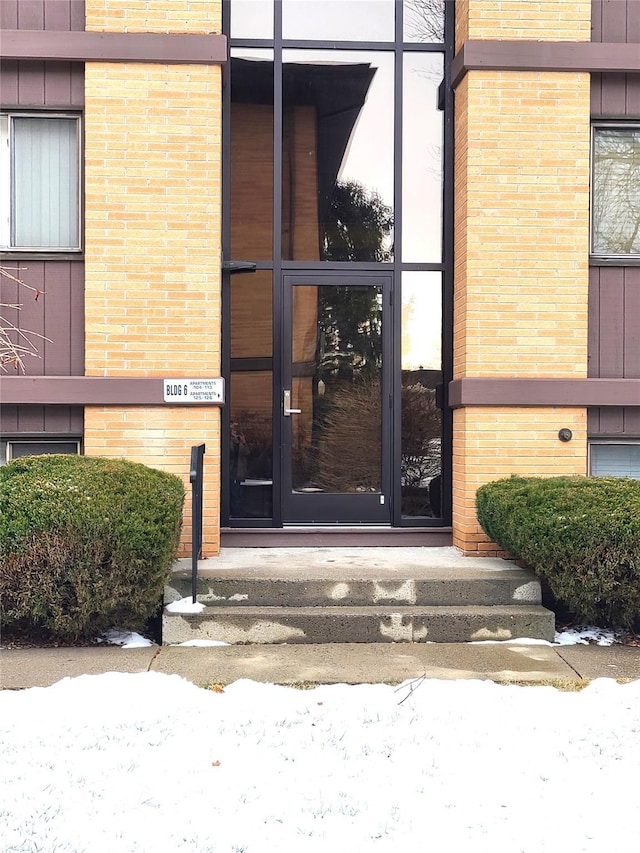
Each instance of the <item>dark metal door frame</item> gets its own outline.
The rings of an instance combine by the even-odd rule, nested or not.
[[[283,524],[390,524],[392,516],[392,482],[393,444],[391,435],[392,423],[392,273],[376,271],[329,271],[325,273],[315,270],[306,275],[286,270],[282,276],[282,348],[281,387],[278,395],[281,431],[281,500]],[[375,286],[382,288],[382,378],[381,401],[381,493],[324,493],[302,494],[293,492],[291,459],[292,425],[295,414],[285,416],[282,391],[291,387],[292,371],[292,297],[294,286],[330,285]]]

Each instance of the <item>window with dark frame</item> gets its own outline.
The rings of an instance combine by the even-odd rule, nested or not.
[[[640,123],[598,123],[593,126],[592,147],[591,247],[591,254],[595,256],[626,259],[631,257],[640,258]]]
[[[26,456],[47,455],[54,454],[77,455],[81,454],[81,439],[72,437],[67,438],[51,439],[44,436],[40,438],[27,439],[18,437],[4,440],[0,445],[0,464]]]
[[[57,112],[48,113],[4,112],[0,114],[0,174],[2,189],[0,196],[0,250],[42,252],[77,251],[81,248],[80,225],[80,116]]]
[[[616,477],[640,479],[640,439],[636,440],[620,441],[603,440],[599,441],[591,441],[589,446],[590,456],[589,472],[591,476],[602,477]]]

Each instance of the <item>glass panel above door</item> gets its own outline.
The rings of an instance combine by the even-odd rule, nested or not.
[[[273,0],[232,0],[231,5],[230,34],[232,38],[253,39],[272,39],[274,32],[274,5]]]
[[[403,40],[408,43],[444,43],[445,4],[445,0],[404,0],[403,19]]]
[[[284,51],[283,64],[282,259],[301,261],[388,262],[393,260],[393,99],[393,54],[341,51]]]
[[[352,41],[394,41],[395,0],[282,0],[283,38],[288,39]]]

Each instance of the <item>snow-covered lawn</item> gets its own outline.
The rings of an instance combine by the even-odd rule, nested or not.
[[[137,675],[112,673],[64,680],[51,687],[0,693],[0,851],[53,853],[299,853],[364,853],[380,851],[450,851],[454,853],[558,853],[638,849],[640,818],[640,681],[622,685],[602,678],[577,694],[546,687],[499,686],[491,682],[426,680],[403,685],[326,686],[306,691],[240,680],[220,692],[202,690],[181,678],[152,672]]]

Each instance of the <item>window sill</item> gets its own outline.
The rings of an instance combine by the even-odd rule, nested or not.
[[[633,267],[640,266],[640,255],[630,255],[626,257],[620,256],[601,256],[590,256],[589,261],[589,266],[594,267]]]
[[[82,250],[76,250],[55,251],[25,250],[18,251],[12,250],[0,250],[0,261],[4,262],[9,261],[23,261],[27,260],[44,261],[53,261],[84,260],[84,254]]]

